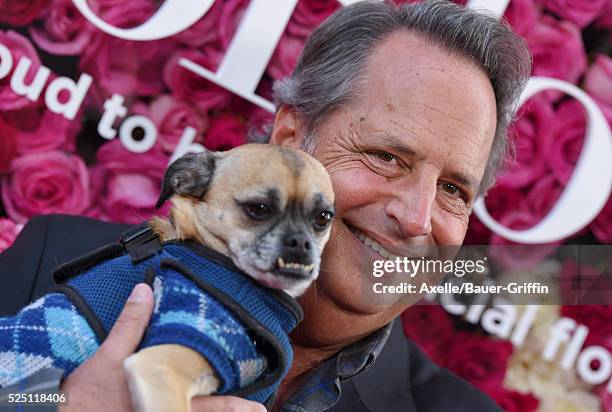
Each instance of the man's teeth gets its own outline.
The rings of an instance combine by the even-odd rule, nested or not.
[[[304,271],[309,272],[313,270],[315,266],[314,262],[308,265],[307,265],[299,263],[285,262],[284,261],[280,256],[278,259],[278,266],[281,268],[300,269]]]
[[[382,257],[387,259],[394,260],[398,257],[385,249],[379,244],[361,232],[353,228],[353,231],[359,240],[366,245],[376,252]]]

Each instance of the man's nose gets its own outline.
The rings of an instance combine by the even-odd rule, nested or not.
[[[408,186],[404,186],[396,192],[391,201],[386,205],[386,214],[395,220],[404,237],[416,237],[429,235],[432,230],[432,212],[435,205],[437,186],[436,182],[414,182]]]

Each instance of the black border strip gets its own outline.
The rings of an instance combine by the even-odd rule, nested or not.
[[[267,292],[272,295],[292,313],[296,316],[298,324],[302,321],[304,316],[303,311],[296,299],[292,297],[282,290],[279,289],[267,288],[258,284],[250,276],[246,274],[233,263],[232,259],[224,255],[197,242],[189,240],[183,241],[170,240],[163,243],[163,245],[175,245],[185,247],[191,250],[195,253],[203,257],[221,265],[235,272],[241,273],[257,286],[266,289]]]
[[[105,340],[109,333],[105,329],[102,323],[87,303],[74,288],[68,285],[62,284],[55,287],[54,291],[64,294],[78,310],[80,314],[84,317],[101,343]]]
[[[178,272],[195,283],[202,289],[218,300],[242,322],[253,331],[269,345],[271,346],[277,356],[277,367],[269,374],[263,378],[256,381],[237,391],[238,395],[233,395],[245,397],[252,393],[255,393],[271,386],[282,377],[283,370],[288,369],[287,358],[287,354],[277,338],[269,331],[255,318],[248,313],[242,306],[237,303],[230,297],[210,284],[204,281],[196,275],[188,268],[178,261],[170,259],[162,259],[159,267],[172,269]]]
[[[53,278],[56,284],[62,284],[92,267],[106,260],[115,258],[123,255],[124,251],[120,244],[114,243],[103,246],[77,258],[62,264],[53,271]]]

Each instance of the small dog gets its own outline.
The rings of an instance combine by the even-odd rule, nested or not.
[[[283,290],[293,297],[299,296],[318,276],[321,252],[330,235],[330,226],[334,212],[334,197],[331,182],[325,169],[318,161],[305,153],[270,145],[251,144],[240,146],[227,152],[187,155],[174,162],[165,174],[158,206],[170,197],[173,204],[169,219],[154,218],[149,222],[162,240],[194,240],[231,258],[236,266],[264,286]],[[142,411],[188,410],[191,396],[214,394],[219,386],[212,367],[199,353],[179,345],[159,345],[144,349],[126,359],[125,367],[135,407]],[[159,380],[159,373],[173,376],[171,388]],[[160,365],[159,359],[165,359],[164,365]]]
[[[168,219],[156,217],[148,222],[162,243],[153,258],[143,261],[116,251],[119,245],[110,245],[92,254],[96,261],[84,264],[88,256],[65,265],[74,269],[70,283],[57,287],[61,293],[49,294],[26,307],[16,317],[0,319],[0,327],[6,331],[0,343],[0,386],[10,384],[44,367],[56,366],[69,373],[94,353],[110,328],[127,295],[114,290],[115,284],[141,282],[118,274],[132,267],[143,268],[144,278],[155,285],[156,306],[151,323],[140,350],[126,359],[124,365],[135,410],[145,412],[190,411],[190,397],[217,393],[232,380],[235,395],[249,385],[259,388],[260,402],[272,392],[287,371],[292,355],[287,334],[301,315],[296,315],[294,297],[300,295],[318,276],[322,249],[329,238],[334,212],[334,196],[330,179],[323,165],[306,153],[271,145],[249,144],[224,152],[207,152],[187,155],[175,161],[165,172],[158,207],[170,198],[173,204]],[[209,270],[192,243],[202,245],[218,255],[211,267],[216,274],[230,274],[216,264],[227,258],[232,260],[223,267],[236,267],[254,280],[249,280],[237,270],[231,275],[245,280],[248,285],[212,287],[198,279],[199,272]],[[211,342],[231,352],[229,361],[214,361],[205,357],[192,344],[210,321],[201,317],[205,307],[206,311],[220,313],[221,321],[209,324],[214,337],[199,342]],[[273,302],[284,303],[272,308],[272,322],[258,318],[255,322],[241,314],[246,310],[274,306]],[[34,336],[16,341],[12,331],[24,329],[29,321],[31,329],[48,333],[37,342]],[[266,357],[256,352],[270,352],[272,346],[279,353],[289,353],[284,359]],[[234,335],[246,343],[247,349],[236,348],[225,340]],[[158,330],[166,337],[145,345],[147,336]],[[201,305],[203,288],[213,296],[206,305]],[[91,315],[91,305],[102,304],[102,315]],[[195,301],[191,314],[182,310],[180,304]],[[160,313],[160,305],[174,305],[171,315]],[[223,293],[231,289],[241,296],[228,300]],[[278,331],[279,339],[257,340],[272,334],[267,330]],[[238,378],[225,374],[219,365],[227,365]],[[85,297],[75,296],[74,290],[85,290]],[[178,324],[178,329],[166,329],[169,322]],[[262,380],[267,382],[266,391],[261,392]],[[225,283],[224,278],[217,276],[218,283]],[[180,269],[191,262],[191,269]],[[236,315],[237,321],[226,319]],[[273,366],[265,359],[273,359]],[[88,284],[91,279],[96,288]]]

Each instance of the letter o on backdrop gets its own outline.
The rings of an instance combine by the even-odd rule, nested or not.
[[[511,241],[527,244],[547,243],[563,239],[579,231],[590,223],[604,207],[612,191],[612,138],[609,126],[600,108],[587,94],[572,84],[561,80],[543,77],[532,77],[520,100],[520,105],[537,93],[544,90],[559,90],[576,98],[586,108],[587,123],[583,147],[572,175],[556,204],[548,214],[534,227],[523,230],[513,230],[502,225],[490,216],[483,199],[478,200],[474,207],[474,212],[485,225],[494,232]]]

